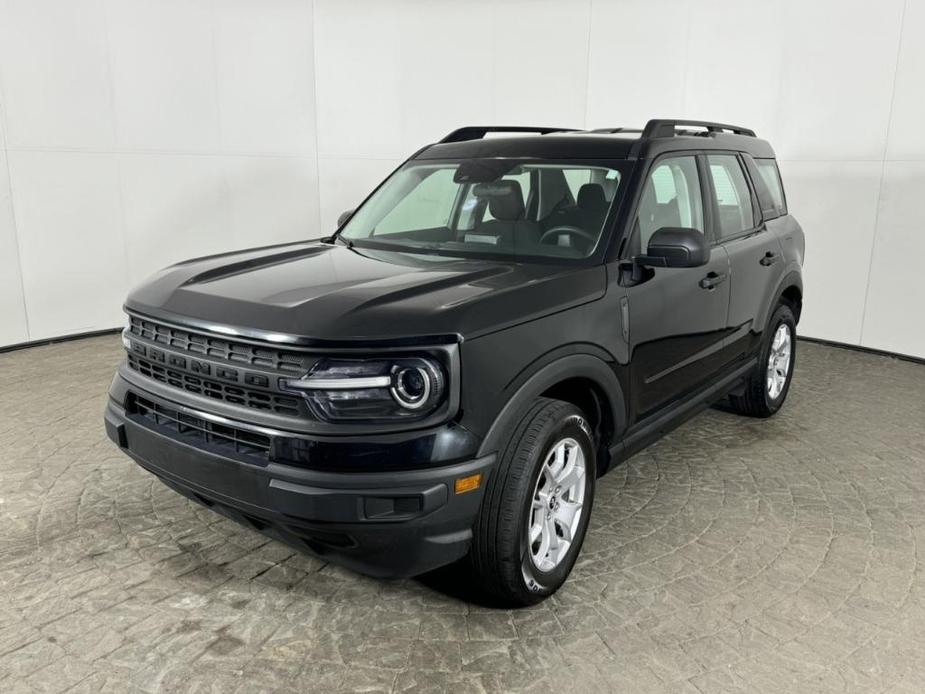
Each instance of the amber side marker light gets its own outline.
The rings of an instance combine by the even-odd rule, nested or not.
[[[476,490],[480,487],[482,476],[480,472],[475,474],[455,480],[455,492],[457,495]]]

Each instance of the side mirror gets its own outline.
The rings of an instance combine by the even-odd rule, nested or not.
[[[348,209],[340,214],[337,220],[337,227],[340,228],[354,215],[355,209]]]
[[[680,268],[698,267],[707,264],[710,258],[710,249],[702,232],[696,229],[680,227],[661,227],[650,238],[645,254],[636,258],[638,264],[657,267]]]

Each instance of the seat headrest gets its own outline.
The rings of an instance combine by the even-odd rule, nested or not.
[[[587,209],[596,209],[606,206],[606,200],[604,190],[600,184],[592,183],[585,183],[579,189],[577,199],[577,205],[582,208]]]
[[[517,181],[504,180],[488,183],[478,183],[472,191],[477,198],[487,198],[490,213],[496,219],[510,221],[519,219],[524,212],[524,201],[520,185]]]

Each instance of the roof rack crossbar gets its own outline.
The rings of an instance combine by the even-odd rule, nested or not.
[[[673,137],[675,133],[675,128],[679,126],[689,126],[705,128],[710,133],[718,133],[726,131],[739,135],[751,137],[757,137],[754,131],[744,127],[707,121],[663,119],[653,119],[648,121],[642,133],[641,140],[662,137]]]
[[[534,133],[542,135],[560,132],[574,132],[576,129],[568,128],[544,127],[514,126],[466,126],[453,131],[440,140],[439,144],[458,142],[480,139],[484,138],[486,134],[497,132],[526,133]]]

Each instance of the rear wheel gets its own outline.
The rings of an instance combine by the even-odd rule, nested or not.
[[[469,559],[475,579],[485,592],[509,605],[528,605],[537,603],[555,592],[566,580],[579,553],[586,531],[593,501],[595,478],[594,447],[590,428],[582,412],[571,403],[541,398],[527,413],[514,432],[488,484],[474,531]]]
[[[771,316],[760,355],[758,368],[746,382],[744,392],[740,395],[730,396],[730,402],[734,411],[744,415],[758,417],[769,417],[779,410],[786,398],[790,386],[795,360],[796,322],[791,308],[786,304],[780,304]]]

